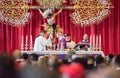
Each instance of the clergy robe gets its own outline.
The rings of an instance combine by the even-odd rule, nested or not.
[[[40,36],[36,38],[35,41],[34,46],[34,50],[32,50],[36,52],[41,51],[45,51],[46,50],[46,46],[52,46],[51,39],[50,38],[48,39],[44,38],[46,37]]]
[[[62,49],[66,49],[67,47],[66,43],[66,39],[65,38],[61,38],[59,41],[58,45],[58,49],[61,50]]]

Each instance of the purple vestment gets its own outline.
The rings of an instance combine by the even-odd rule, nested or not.
[[[61,50],[61,48],[66,49],[67,48],[66,44],[66,40],[67,39],[63,38],[61,40],[60,38],[58,45],[58,49]]]

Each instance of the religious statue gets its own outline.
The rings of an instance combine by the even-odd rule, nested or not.
[[[46,30],[47,30],[50,35],[52,39],[52,43],[54,43],[55,40],[53,39],[56,37],[56,33],[60,28],[56,25],[55,20],[56,15],[57,15],[62,11],[63,7],[56,13],[53,13],[53,10],[49,8],[47,9],[46,9],[43,13],[41,9],[39,9],[40,14],[42,14],[43,18],[47,19],[47,25],[46,23],[43,25],[45,29]]]

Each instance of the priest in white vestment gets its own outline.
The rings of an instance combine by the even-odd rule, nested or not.
[[[76,46],[75,42],[71,40],[70,35],[71,34],[67,34],[66,36],[66,40],[67,44],[66,42],[67,46],[67,49],[72,49]]]
[[[48,47],[52,46],[52,43],[50,37],[48,39],[46,38],[47,32],[44,30],[42,30],[40,34],[40,36],[38,36],[35,40],[34,47],[33,51],[37,52],[41,51],[45,51],[47,46],[50,46]]]

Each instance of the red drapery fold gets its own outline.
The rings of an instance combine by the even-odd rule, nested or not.
[[[112,4],[114,5],[114,9],[111,10],[111,14],[105,19],[100,23],[96,25],[92,25],[88,27],[84,27],[82,28],[78,26],[75,25],[71,22],[70,15],[73,11],[69,10],[64,10],[57,16],[56,17],[56,24],[57,24],[63,28],[65,34],[68,33],[71,35],[72,40],[76,42],[77,43],[82,40],[83,36],[83,34],[87,33],[90,37],[90,35],[94,35],[101,34],[102,38],[102,50],[103,50],[105,54],[111,53],[116,55],[120,53],[120,0],[111,0]],[[6,24],[0,23],[0,51],[6,51],[11,54],[13,50],[21,48],[22,36],[24,36],[24,41],[27,34],[28,36],[28,43],[30,43],[30,36],[31,34],[33,38],[33,42],[32,40],[33,44],[35,39],[39,33],[43,28],[41,25],[45,22],[46,22],[46,20],[42,18],[43,17],[39,14],[38,10],[32,10],[30,11],[32,15],[29,23],[24,26],[16,27],[9,26],[6,22]],[[33,2],[33,5],[37,3],[35,2]],[[24,42],[25,44],[25,41]]]

